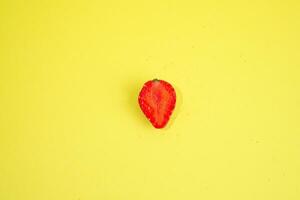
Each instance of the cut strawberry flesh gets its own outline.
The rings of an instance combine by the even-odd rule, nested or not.
[[[176,94],[174,89],[170,84],[165,81],[156,79],[151,81],[146,82],[140,93],[139,98],[139,103],[142,110],[146,116],[148,118],[155,128],[163,128],[167,123],[175,107],[176,101]]]

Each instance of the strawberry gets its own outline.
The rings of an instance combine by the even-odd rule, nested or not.
[[[149,120],[155,128],[164,128],[167,123],[175,107],[176,101],[176,94],[173,86],[169,83],[163,80],[154,79],[145,83],[139,94],[138,100],[140,107],[145,115]]]

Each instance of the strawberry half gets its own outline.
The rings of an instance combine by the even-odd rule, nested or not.
[[[140,92],[138,100],[141,109],[146,116],[155,128],[164,128],[167,123],[175,107],[176,101],[176,94],[173,86],[169,83],[163,80],[154,79],[146,82]]]

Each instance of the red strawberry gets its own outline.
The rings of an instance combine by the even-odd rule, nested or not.
[[[167,82],[162,80],[155,79],[149,81],[145,83],[139,95],[138,99],[140,107],[145,115],[150,121],[155,128],[164,128],[167,123],[175,107],[176,101],[176,94],[174,89],[171,84]]]

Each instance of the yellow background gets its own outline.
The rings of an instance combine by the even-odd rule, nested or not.
[[[300,38],[300,1],[257,0],[253,1],[107,1],[98,0],[78,1],[65,0],[45,1],[16,1],[2,0],[0,4],[0,135],[0,200],[9,200],[167,200],[198,199],[209,200],[300,200],[300,194]],[[173,120],[166,130],[155,130],[142,114],[137,103],[137,95],[144,82],[154,78],[165,79],[176,86],[179,98]]]

